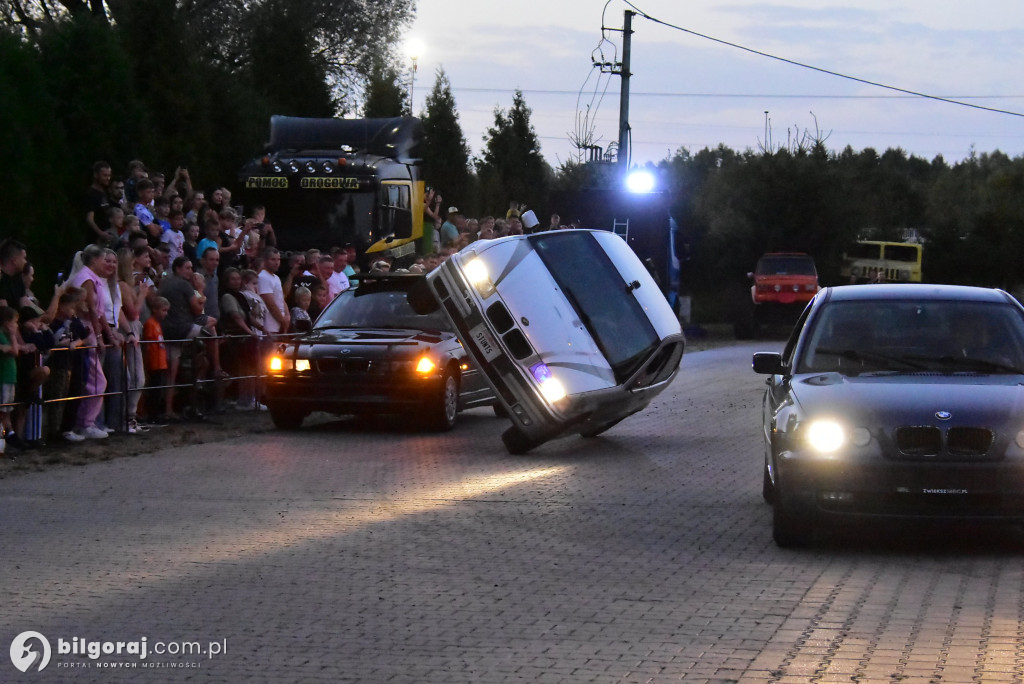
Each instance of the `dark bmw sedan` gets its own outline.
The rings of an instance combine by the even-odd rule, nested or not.
[[[779,546],[803,545],[813,540],[814,531],[831,518],[914,517],[940,519],[1024,520],[1024,308],[1004,291],[971,287],[903,284],[846,286],[822,290],[804,311],[782,353],[755,353],[753,370],[768,376],[763,408],[764,459],[763,492],[773,507],[773,536]]]
[[[460,409],[494,404],[494,395],[468,359],[466,352],[441,313],[416,314],[407,301],[407,291],[421,276],[400,274],[376,276],[358,281],[357,286],[340,294],[314,322],[311,332],[278,346],[268,360],[265,380],[266,402],[276,427],[295,430],[313,410],[343,415],[405,414],[427,429],[448,430],[455,426]]]

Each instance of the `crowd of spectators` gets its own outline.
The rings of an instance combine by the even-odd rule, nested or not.
[[[41,302],[33,292],[34,271],[25,245],[11,238],[0,243],[0,439],[8,458],[51,441],[75,442],[107,438],[110,433],[136,434],[174,422],[232,409],[267,410],[260,400],[259,363],[275,336],[305,329],[334,295],[348,287],[355,256],[353,247],[339,246],[322,255],[316,250],[293,256],[284,280],[278,274],[281,258],[273,228],[260,206],[243,218],[232,205],[229,189],[216,188],[207,193],[193,188],[187,168],[177,168],[169,184],[162,173],[149,173],[141,162],[132,162],[123,180],[115,180],[110,164],[97,161],[86,197],[82,248],[59,278],[49,302]]]
[[[59,281],[49,302],[43,303],[33,293],[34,270],[24,245],[10,238],[0,243],[0,425],[7,456],[57,440],[73,442],[106,438],[112,432],[135,434],[207,413],[236,409],[264,410],[259,383],[261,358],[277,336],[308,330],[320,311],[349,284],[358,267],[356,250],[351,244],[291,254],[283,270],[275,232],[263,207],[252,207],[247,218],[231,202],[230,190],[221,186],[206,192],[194,188],[187,168],[177,168],[169,183],[161,172],[148,172],[142,161],[132,161],[123,179],[115,179],[110,164],[97,161],[86,197],[83,246]],[[467,218],[455,205],[443,210],[442,196],[429,187],[424,198],[424,226],[435,249],[397,265],[382,257],[365,264],[370,272],[427,272],[470,242],[540,230],[536,217],[515,201],[503,217]],[[565,228],[555,214],[548,228]]]

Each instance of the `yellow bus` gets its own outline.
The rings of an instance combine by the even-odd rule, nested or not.
[[[922,244],[866,240],[856,242],[854,246],[844,254],[840,276],[852,283],[877,282],[922,282],[922,260],[923,248]]]

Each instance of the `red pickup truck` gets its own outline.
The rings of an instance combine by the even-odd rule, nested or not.
[[[734,325],[736,336],[743,339],[756,335],[762,323],[794,321],[806,305],[820,289],[814,259],[806,253],[792,252],[765,253],[758,261],[755,270],[747,275],[751,279],[750,296],[751,305]]]

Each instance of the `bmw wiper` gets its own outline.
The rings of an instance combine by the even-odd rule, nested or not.
[[[972,370],[982,372],[990,372],[1014,374],[1024,374],[1024,370],[1012,365],[986,359],[971,357],[962,357],[948,355],[940,357],[932,358],[921,357],[922,360],[926,360],[946,366],[951,366],[961,370]]]
[[[815,350],[815,354],[821,354],[835,356],[852,361],[862,361],[878,365],[883,369],[892,369],[894,365],[915,370],[924,370],[928,367],[912,357],[890,355],[851,349],[819,347]]]

